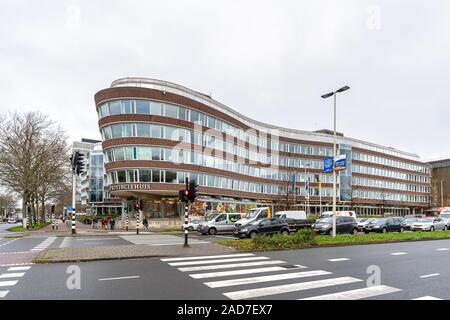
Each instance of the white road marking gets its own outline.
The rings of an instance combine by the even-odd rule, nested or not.
[[[278,267],[273,267],[259,268],[251,269],[235,270],[231,271],[213,272],[209,273],[191,274],[189,276],[195,279],[199,279],[229,276],[240,275],[258,273],[270,272],[279,271],[285,271],[289,270],[289,269],[282,267],[276,266]]]
[[[13,251],[9,252],[0,252],[0,255],[11,254],[18,254],[31,253],[35,253],[32,251]]]
[[[346,258],[336,258],[334,259],[328,259],[328,261],[332,262],[347,261],[351,259]]]
[[[34,263],[15,263],[11,264],[1,264],[0,267],[6,267],[17,266],[21,266],[34,265]]]
[[[24,273],[5,273],[0,275],[0,279],[7,278],[16,278],[23,277],[24,275]]]
[[[25,271],[30,269],[32,267],[30,266],[25,266],[23,267],[11,267],[6,271]]]
[[[112,240],[120,240],[120,238],[116,237],[118,238],[105,238],[99,237],[97,238],[78,238],[74,240],[79,241],[95,241]]]
[[[0,287],[7,286],[13,286],[17,284],[18,280],[13,280],[15,281],[0,281]]]
[[[4,298],[9,292],[10,291],[0,291],[0,298]]]
[[[431,277],[438,276],[441,274],[439,273],[433,273],[435,274],[431,274],[420,276],[420,278],[426,278]]]
[[[254,256],[254,254],[250,253],[247,253],[243,254],[235,254],[223,255],[203,256],[197,256],[178,258],[168,258],[160,259],[160,260],[165,262],[178,261],[190,260],[209,259],[221,258],[232,257],[239,257],[250,256]]]
[[[439,248],[435,250],[439,251],[449,251],[450,249],[448,248]]]
[[[69,247],[71,244],[72,239],[68,237],[65,237],[59,246],[59,248]]]
[[[56,239],[56,237],[50,237],[46,239],[41,243],[37,245],[33,248],[32,247],[31,251],[42,251],[48,248]]]
[[[208,264],[221,263],[234,262],[241,261],[262,260],[267,260],[270,258],[266,257],[250,257],[246,258],[233,258],[229,259],[209,260],[193,261],[169,263],[169,265],[174,266],[192,265],[201,264]]]
[[[141,276],[126,276],[124,277],[120,277],[110,278],[106,278],[98,279],[98,281],[108,281],[113,280],[130,279],[138,278]]]
[[[421,297],[413,299],[411,300],[442,300],[442,299],[431,296],[424,296],[422,297]]]
[[[273,261],[252,262],[245,263],[227,264],[215,265],[209,266],[187,267],[183,268],[179,268],[177,269],[183,272],[194,271],[214,270],[218,269],[237,268],[242,267],[257,266],[266,265],[281,264],[286,263],[285,261],[277,260],[271,260]]]
[[[393,252],[395,253],[391,253],[390,255],[395,255],[393,256],[401,255],[405,255],[409,253],[403,252]]]
[[[205,282],[204,284],[212,288],[225,287],[238,285],[259,283],[263,282],[267,282],[280,280],[293,279],[331,274],[331,272],[320,270],[313,270],[315,271],[310,271],[290,273],[274,275],[263,276],[246,278],[227,280],[218,281],[210,282]]]
[[[378,285],[380,286],[375,286],[359,289],[335,293],[306,298],[304,299],[298,299],[301,300],[355,300],[367,298],[397,292],[402,290],[396,288],[383,285]]]
[[[321,280],[306,282],[283,285],[275,286],[246,290],[231,292],[224,293],[225,296],[233,300],[237,300],[260,297],[278,294],[305,290],[319,288],[352,283],[363,281],[363,280],[351,277],[341,277],[339,278],[334,278],[325,280]]]

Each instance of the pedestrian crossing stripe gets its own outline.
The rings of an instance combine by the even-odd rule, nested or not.
[[[233,258],[229,259],[209,260],[193,261],[169,263],[169,265],[174,266],[192,265],[201,264],[225,263],[228,262],[249,261],[260,260],[267,260],[270,258],[266,257],[247,257],[245,258]]]
[[[360,289],[346,291],[318,296],[301,299],[298,300],[357,300],[392,293],[401,291],[403,290],[383,285],[374,286]]]
[[[179,271],[186,272],[198,271],[213,270],[222,269],[237,268],[244,267],[257,266],[266,265],[283,264],[287,262],[280,260],[271,260],[269,261],[248,262],[244,263],[227,264],[213,265],[204,266],[190,267],[178,268]]]
[[[183,258],[167,258],[161,259],[161,261],[168,262],[178,261],[195,260],[210,259],[223,258],[242,257],[254,256],[254,254],[250,253],[246,253],[242,254],[235,254],[223,255],[203,256],[181,257]]]
[[[0,298],[4,298],[9,292],[10,291],[0,291]]]
[[[362,281],[363,280],[351,277],[341,277],[329,279],[304,282],[282,285],[261,288],[244,290],[239,291],[229,292],[223,293],[225,296],[233,300],[239,300],[253,298],[257,298],[265,296],[294,292],[312,289],[334,286],[344,284],[348,284]]]
[[[294,279],[332,274],[333,273],[321,270],[317,270],[313,271],[309,271],[290,273],[262,276],[246,278],[227,280],[209,282],[203,283],[212,288],[225,287],[239,285],[259,283],[273,281],[281,280]]]
[[[249,274],[260,273],[278,271],[285,271],[289,270],[283,267],[277,266],[275,267],[270,267],[260,268],[248,269],[236,270],[228,271],[214,272],[208,273],[192,274],[188,275],[194,279],[200,279],[218,277]]]

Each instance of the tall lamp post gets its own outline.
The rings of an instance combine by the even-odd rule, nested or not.
[[[311,163],[309,163],[304,165],[305,173],[305,210],[308,215],[309,213],[309,205],[306,204],[309,204],[309,187],[307,175],[307,170],[305,169],[311,166]]]
[[[336,172],[334,166],[334,160],[337,155],[336,152],[336,101],[336,97],[337,93],[341,93],[351,88],[349,86],[345,86],[333,92],[331,92],[321,96],[321,97],[325,99],[330,97],[333,96],[334,98],[334,123],[333,144],[333,223],[332,236],[336,238]]]

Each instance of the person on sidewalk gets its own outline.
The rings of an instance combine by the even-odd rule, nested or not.
[[[144,217],[143,222],[143,224],[146,230],[147,229],[148,231],[148,221],[146,217]]]
[[[115,225],[115,221],[114,218],[111,218],[110,221],[110,226],[111,230],[114,230]]]

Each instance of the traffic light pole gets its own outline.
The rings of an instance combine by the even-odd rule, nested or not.
[[[128,208],[124,209],[126,210],[126,231],[128,231],[129,219]]]
[[[188,243],[188,218],[189,206],[187,200],[185,203],[185,227],[184,225],[185,233],[185,238],[184,247],[188,247],[189,246]]]
[[[136,227],[136,234],[139,234],[139,230],[140,214],[141,212],[139,208],[137,211]]]
[[[76,227],[75,214],[76,196],[76,185],[77,177],[75,172],[73,172],[73,185],[72,204],[72,212],[71,231],[71,235],[76,234]]]

